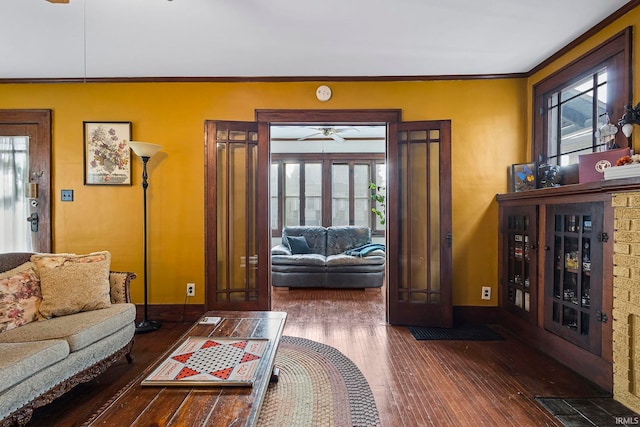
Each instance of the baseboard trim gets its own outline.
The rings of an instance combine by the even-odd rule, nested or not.
[[[157,304],[157,305],[148,305],[148,320],[154,320],[162,322],[194,322],[204,314],[204,304],[188,304],[184,305],[178,304]],[[144,305],[136,305],[136,321],[142,320],[144,316]]]
[[[499,323],[500,319],[500,315],[498,307],[488,306],[453,306],[453,314],[454,324],[470,323],[493,324]]]

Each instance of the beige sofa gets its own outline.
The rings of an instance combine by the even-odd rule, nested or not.
[[[7,296],[8,283],[11,279],[15,290],[15,284],[33,279],[32,273],[24,269],[33,254],[27,253],[0,254],[0,280],[0,285],[4,285],[5,294],[0,293],[0,322],[0,331],[0,426],[27,424],[34,409],[49,403],[80,383],[88,381],[103,372],[112,364],[123,357],[131,362],[131,351],[135,329],[136,307],[130,303],[129,285],[135,274],[106,271],[107,288],[106,294],[81,307],[82,311],[71,314],[64,314],[69,308],[52,307],[46,304],[52,290],[76,304],[84,289],[65,276],[61,285],[66,287],[66,291],[45,286],[45,279],[50,280],[48,274],[62,269],[32,268],[42,285],[42,297],[37,306],[52,317],[45,320],[28,319],[28,324],[21,318],[17,327],[11,313],[17,310],[7,310],[7,301],[14,297]],[[26,298],[30,294],[20,291],[16,295]],[[25,289],[37,288],[31,283]],[[33,316],[26,308],[23,313]],[[39,262],[52,262],[50,258]],[[87,265],[80,265],[81,270]]]

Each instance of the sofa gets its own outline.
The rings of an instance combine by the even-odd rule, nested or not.
[[[370,227],[358,226],[333,226],[329,227],[313,226],[286,226],[282,233],[282,242],[271,249],[272,286],[281,288],[302,287],[346,288],[378,288],[382,286],[385,272],[385,256],[384,245],[372,243]]]
[[[136,274],[110,271],[110,254],[106,251],[86,255],[58,254],[0,253],[0,426],[23,425],[29,421],[34,409],[49,403],[78,384],[92,379],[103,372],[112,364],[124,357],[130,362],[135,329],[136,307],[130,302],[129,285]]]

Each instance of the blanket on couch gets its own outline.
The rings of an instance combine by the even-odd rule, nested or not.
[[[353,256],[362,257],[376,250],[380,250],[385,251],[385,245],[377,243],[369,243],[358,247],[350,249],[344,252],[347,255]]]

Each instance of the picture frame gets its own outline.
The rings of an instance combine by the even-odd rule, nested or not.
[[[511,171],[511,190],[514,192],[519,192],[532,190],[537,188],[537,162],[528,162],[524,163],[512,164]]]
[[[84,156],[84,185],[132,185],[131,176],[131,150],[128,144],[131,139],[131,121],[83,121]]]

